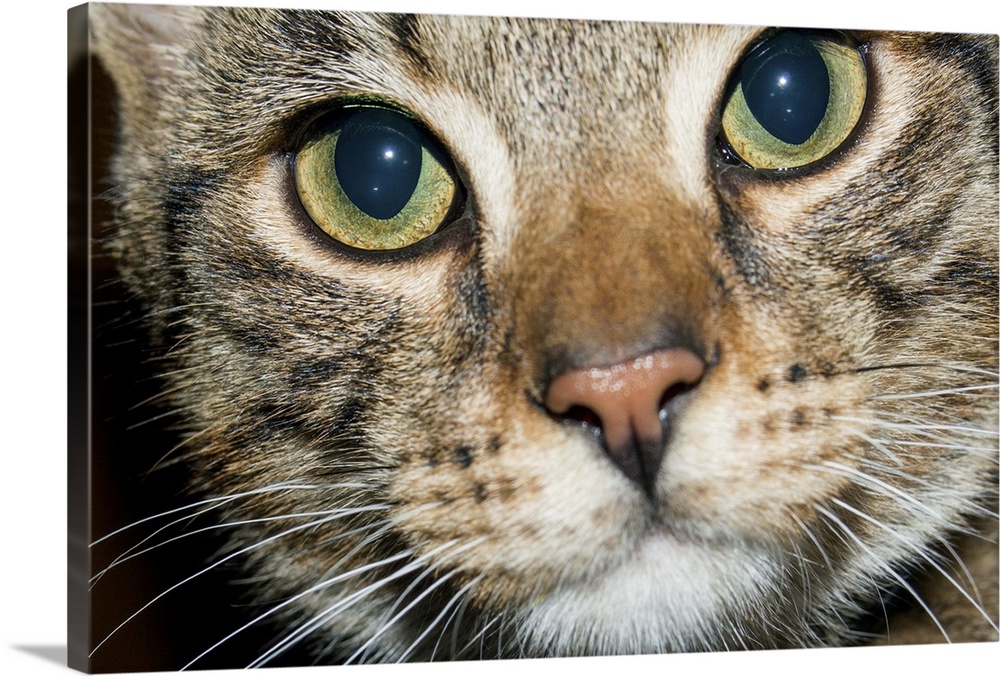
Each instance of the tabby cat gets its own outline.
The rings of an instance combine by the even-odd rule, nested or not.
[[[92,548],[122,555],[94,573],[94,595],[115,586],[114,571],[128,559],[169,559],[174,541],[205,530],[227,544],[191,575],[120,608],[109,629],[92,637],[92,655],[121,649],[120,634],[196,579],[222,571],[245,584],[246,616],[163,667],[197,666],[245,633],[263,629],[268,637],[230,666],[272,665],[290,650],[329,663],[717,650],[943,641],[997,641],[998,249],[997,36],[97,4],[91,11],[94,52],[114,82],[121,130],[111,176],[116,228],[110,243],[127,295],[142,302],[161,392],[142,409],[147,417],[174,416],[179,442],[160,464],[183,463],[190,476],[186,505],[97,540]]]

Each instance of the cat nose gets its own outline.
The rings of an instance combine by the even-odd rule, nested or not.
[[[668,406],[672,400],[698,383],[705,372],[705,362],[691,350],[684,348],[673,348],[652,352],[629,361],[605,367],[576,369],[562,373],[552,380],[545,394],[544,405],[556,418],[598,428],[606,451],[615,463],[628,478],[652,495],[656,476],[663,458],[669,424]]]

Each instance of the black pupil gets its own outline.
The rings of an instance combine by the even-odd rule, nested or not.
[[[829,74],[824,61],[810,40],[794,32],[784,32],[776,35],[754,49],[745,59],[741,68],[740,82],[747,106],[758,122],[772,135],[789,144],[802,144],[813,135],[824,117],[830,95]]]
[[[385,220],[397,215],[408,203],[417,185],[421,169],[421,142],[416,127],[405,117],[392,111],[380,109],[358,109],[343,124],[336,146],[334,159],[336,175],[345,194],[361,211],[376,219]]]

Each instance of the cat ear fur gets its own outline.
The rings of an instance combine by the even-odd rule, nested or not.
[[[91,49],[115,83],[122,107],[133,111],[128,117],[133,120],[150,121],[161,118],[178,107],[184,96],[182,83],[189,47],[193,42],[198,18],[198,7],[154,5],[94,3],[89,6]]]
[[[91,47],[116,80],[128,78],[154,96],[150,82],[163,82],[164,77],[169,78],[174,66],[180,62],[197,20],[197,7],[187,6],[94,3],[90,5]]]
[[[117,47],[141,56],[143,52],[150,52],[183,42],[195,20],[196,7],[184,6],[131,4],[96,4],[91,6],[91,19],[99,35],[110,37]]]

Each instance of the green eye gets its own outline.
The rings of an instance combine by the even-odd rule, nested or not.
[[[374,107],[356,107],[342,110],[316,124],[297,153],[295,161],[295,181],[300,200],[312,220],[329,235],[351,247],[368,250],[388,250],[405,248],[431,235],[443,225],[452,209],[458,193],[456,182],[443,155],[427,136],[409,117],[390,109]]]
[[[829,37],[787,30],[775,34],[749,51],[739,65],[722,116],[724,144],[743,161],[757,169],[784,169],[804,166],[828,156],[845,141],[857,125],[863,112],[868,86],[866,64],[858,48]]]

